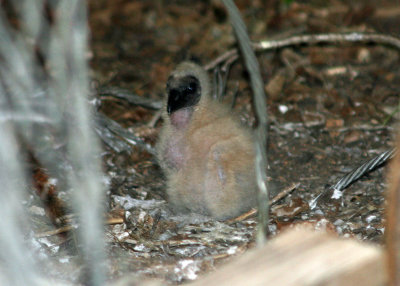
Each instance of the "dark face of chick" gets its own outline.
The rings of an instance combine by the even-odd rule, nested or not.
[[[170,116],[175,112],[185,108],[190,108],[198,104],[201,96],[201,86],[199,81],[196,77],[188,75],[190,76],[176,77],[172,76],[168,79],[167,86],[167,93],[168,97],[167,106],[167,111]]]

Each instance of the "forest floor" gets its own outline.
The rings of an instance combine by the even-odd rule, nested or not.
[[[353,168],[394,146],[396,115],[400,87],[399,50],[378,44],[361,44],[338,43],[334,44],[296,46],[257,53],[267,96],[269,123],[268,154],[269,165],[268,174],[271,198],[294,184],[296,188],[271,208],[268,230],[271,238],[284,229],[299,224],[306,224],[346,237],[382,244],[385,227],[385,211],[386,166],[376,169],[346,189],[342,199],[336,201],[322,200],[315,209],[309,207],[311,200]],[[109,180],[108,200],[110,211],[120,211],[126,223],[109,226],[107,232],[111,247],[109,252],[113,278],[129,272],[165,279],[172,284],[193,280],[254,245],[257,215],[233,222],[218,222],[206,220],[188,224],[168,211],[164,179],[154,157],[147,152],[133,146],[131,151],[117,153],[104,144],[103,160],[105,172]],[[134,94],[160,102],[165,95],[165,84],[169,74],[180,61],[193,60],[206,64],[237,45],[226,11],[220,1],[150,1],[90,1],[91,69],[94,88],[123,88]],[[400,7],[397,1],[283,1],[279,0],[263,1],[237,0],[237,4],[248,28],[249,35],[254,42],[303,34],[357,32],[373,32],[400,35]],[[163,120],[154,121],[157,111],[133,105],[121,99],[102,98],[100,111],[154,146]],[[243,63],[240,57],[230,68],[224,102],[231,105],[235,97],[234,111],[245,125],[256,127],[251,88]]]

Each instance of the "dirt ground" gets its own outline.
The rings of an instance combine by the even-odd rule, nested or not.
[[[378,168],[345,190],[343,199],[336,201],[323,201],[314,209],[310,209],[309,202],[328,186],[333,184],[344,174],[365,161],[394,146],[394,127],[397,120],[398,93],[400,89],[399,50],[378,44],[342,44],[304,45],[257,53],[267,96],[269,123],[268,154],[269,166],[268,173],[271,198],[293,184],[297,185],[296,189],[282,199],[270,210],[269,237],[273,237],[283,229],[298,224],[308,224],[345,237],[354,237],[360,240],[383,244],[385,203],[384,196],[386,167]],[[114,278],[130,272],[164,279],[173,284],[193,280],[253,246],[255,237],[256,215],[237,222],[200,221],[190,224],[168,212],[164,179],[153,155],[133,146],[130,152],[117,153],[105,145],[103,154],[104,168],[109,181],[108,204],[111,211],[123,213],[125,223],[108,226],[110,266]],[[181,61],[190,59],[206,64],[229,49],[237,47],[227,13],[220,1],[157,1],[99,0],[90,2],[90,20],[92,57],[90,62],[94,89],[109,87],[123,88],[134,94],[157,101],[163,100],[166,80],[171,70]],[[400,7],[398,1],[286,1],[282,0],[260,1],[237,0],[237,4],[248,28],[249,35],[253,41],[281,38],[297,34],[360,31],[400,35]],[[102,98],[100,111],[154,146],[162,121],[153,122],[157,111],[133,105],[121,99]],[[256,123],[252,103],[252,93],[243,63],[240,57],[231,67],[224,102],[231,105],[235,97],[234,111],[244,124],[254,127]]]

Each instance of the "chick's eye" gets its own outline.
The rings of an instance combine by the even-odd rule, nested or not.
[[[191,82],[185,89],[185,93],[190,94],[194,94],[196,92],[197,88],[197,84],[193,82]]]

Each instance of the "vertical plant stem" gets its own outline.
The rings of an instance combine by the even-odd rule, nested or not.
[[[255,160],[257,184],[259,189],[258,202],[258,212],[259,220],[257,234],[257,243],[259,247],[264,244],[266,240],[266,228],[268,223],[269,205],[268,199],[269,200],[266,175],[267,161],[266,149],[268,120],[267,113],[266,97],[264,91],[264,85],[261,76],[258,63],[255,55],[244,23],[236,6],[232,0],[222,0],[228,11],[231,23],[234,29],[244,60],[247,69],[250,75],[250,79],[254,97],[254,104],[258,120],[258,126],[255,133],[256,137],[255,147],[256,151],[256,160]]]

